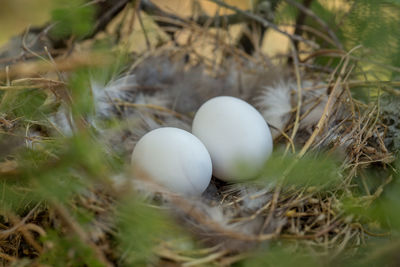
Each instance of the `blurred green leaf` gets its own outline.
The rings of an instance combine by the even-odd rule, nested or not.
[[[279,245],[273,244],[265,249],[259,251],[247,259],[237,263],[232,266],[237,267],[253,267],[264,266],[273,267],[277,266],[282,267],[290,267],[294,266],[299,267],[305,267],[322,266],[322,263],[320,262],[307,251],[303,249],[299,248],[299,250],[295,252],[287,248],[291,247],[287,244]]]
[[[40,118],[42,114],[40,108],[44,103],[48,96],[44,92],[39,89],[31,89],[29,90],[13,91],[9,91],[3,98],[0,105],[0,112],[5,113],[9,115],[13,114],[15,118],[22,117],[28,119],[35,119]]]
[[[81,69],[74,72],[69,78],[69,87],[71,91],[72,99],[72,111],[75,117],[79,118],[79,116],[89,117],[93,117],[95,112],[92,91],[91,93],[90,77],[88,69]]]
[[[290,185],[301,186],[329,186],[340,180],[341,176],[338,161],[337,159],[322,152],[318,153],[308,153],[301,158],[298,158],[292,154],[285,156],[280,152],[274,152],[266,164],[260,178],[267,181],[276,181],[282,178]]]
[[[87,5],[86,1],[80,0],[56,0],[56,8],[52,12],[52,20],[55,24],[51,31],[51,35],[57,39],[67,38],[73,36],[80,38],[90,34],[93,29],[94,21],[94,5]]]
[[[154,248],[159,242],[167,240],[168,237],[174,236],[176,237],[178,232],[176,224],[160,209],[156,209],[148,206],[144,202],[137,198],[132,196],[124,199],[120,204],[117,211],[117,224],[119,232],[117,237],[120,243],[119,248],[124,256],[124,260],[126,266],[139,265],[146,265],[154,260]]]
[[[46,250],[40,256],[40,262],[43,264],[49,264],[52,266],[58,266],[62,267],[67,266],[77,266],[100,267],[105,267],[96,257],[92,249],[81,241],[78,237],[72,236],[65,236],[61,234],[54,230],[48,231],[46,236],[42,239],[51,249]]]

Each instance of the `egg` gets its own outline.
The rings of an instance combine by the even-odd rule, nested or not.
[[[192,133],[200,139],[209,151],[212,161],[214,176],[226,181],[235,181],[247,179],[255,177],[261,170],[263,166],[272,153],[273,147],[273,142],[270,130],[266,122],[260,113],[256,109],[246,102],[238,98],[227,96],[221,96],[210,99],[201,106],[195,115],[192,126]]]
[[[135,173],[144,175],[173,192],[188,195],[200,195],[208,186],[210,182],[212,174],[212,164],[210,156],[206,148],[200,140],[189,132],[177,128],[167,127],[163,127],[151,131],[143,136],[137,143],[132,154],[132,165]]]

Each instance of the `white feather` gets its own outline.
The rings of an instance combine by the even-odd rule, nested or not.
[[[133,90],[137,85],[135,75],[131,74],[118,79],[114,81],[109,82],[106,86],[102,86],[100,82],[92,79],[91,81],[91,85],[97,117],[109,117],[112,115],[112,111],[115,106],[115,100],[126,100],[128,92]]]
[[[273,137],[274,138],[280,135],[280,131],[283,131],[285,127],[288,122],[292,107],[291,102],[291,91],[293,88],[293,83],[286,83],[282,80],[271,86],[265,86],[259,96],[255,98],[256,105],[260,110],[262,115],[269,125],[274,126],[270,128]]]
[[[326,87],[322,88],[323,89],[307,90],[303,95],[303,104],[301,110],[302,115],[306,113],[308,114],[301,120],[300,125],[300,129],[310,129],[317,124],[321,117],[326,104],[328,99],[328,95],[326,93]],[[316,85],[309,81],[303,81],[303,88],[311,88]],[[324,84],[318,83],[318,86]]]
[[[58,109],[56,113],[55,113],[51,116],[48,117],[48,120],[56,131],[64,136],[72,136],[74,132],[74,127],[72,118],[71,114],[65,106],[61,105]]]
[[[142,92],[141,92],[136,95],[135,102],[137,104],[147,105],[151,105],[161,107],[168,107],[170,101],[166,95],[162,93],[158,93],[151,95],[146,94]]]

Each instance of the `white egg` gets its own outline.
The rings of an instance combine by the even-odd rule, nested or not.
[[[210,182],[212,174],[212,164],[210,156],[207,150],[201,141],[189,132],[177,128],[167,127],[163,127],[152,131],[143,136],[138,142],[135,147],[132,156],[132,164],[135,172],[144,174],[150,178],[155,182],[165,187],[174,192],[189,195],[199,195],[206,189]]]
[[[236,181],[251,178],[257,175],[271,154],[273,147],[273,143],[270,130],[267,124],[260,113],[253,107],[244,101],[237,98],[226,96],[221,96],[210,99],[200,107],[195,116],[192,127],[192,133],[202,141],[208,150],[211,156],[213,167],[213,174],[220,179],[228,181]]]

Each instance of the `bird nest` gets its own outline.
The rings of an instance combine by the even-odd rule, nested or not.
[[[259,91],[250,89],[237,95],[255,105],[268,121],[285,121],[280,127],[270,124],[273,130],[275,146],[279,150],[267,164],[264,174],[258,180],[232,184],[228,184],[213,178],[212,183],[200,199],[189,199],[168,193],[158,188],[153,191],[163,191],[164,204],[173,215],[209,249],[205,254],[194,258],[189,256],[190,252],[180,250],[168,243],[160,244],[156,251],[161,258],[191,265],[211,262],[226,265],[248,256],[248,252],[272,242],[285,241],[295,246],[304,246],[314,252],[323,255],[337,255],[347,248],[356,247],[366,243],[367,236],[381,236],[366,228],[364,218],[354,216],[343,203],[345,199],[351,197],[355,204],[367,208],[378,198],[387,184],[391,182],[392,176],[382,171],[383,177],[379,177],[372,193],[365,184],[360,191],[359,183],[365,183],[365,171],[371,168],[385,170],[394,159],[392,153],[387,149],[388,139],[387,125],[382,121],[381,111],[375,106],[369,106],[353,99],[349,89],[362,83],[346,80],[350,75],[350,61],[344,56],[342,65],[333,73],[324,77],[323,81],[298,81],[299,87],[294,82],[283,83],[283,76],[272,81],[268,74],[268,82],[256,76],[271,72],[264,65],[254,64],[249,69],[241,64],[240,74],[251,73],[249,80],[256,81],[254,88],[263,88]],[[278,97],[270,90],[284,90],[289,87],[290,111],[274,109],[272,116],[268,105],[275,107]],[[206,82],[217,83],[219,88],[230,87],[220,85],[226,83],[226,75],[208,77]],[[177,125],[168,120],[163,125]],[[191,78],[191,68],[185,71]],[[302,79],[307,79],[307,75],[302,75]],[[290,80],[290,74],[284,78]],[[231,92],[237,92],[234,88]],[[204,86],[200,83],[199,88]]]
[[[181,46],[169,43],[140,55],[130,55],[130,62],[124,64],[123,71],[102,85],[95,78],[90,85],[96,113],[91,117],[73,117],[70,107],[74,105],[74,92],[70,91],[64,75],[83,67],[108,65],[114,59],[106,55],[71,53],[67,51],[55,59],[49,54],[49,64],[21,58],[1,75],[6,81],[1,89],[7,91],[2,96],[3,103],[12,91],[31,89],[45,92],[54,109],[48,116],[48,124],[30,119],[28,127],[13,115],[2,113],[0,121],[3,133],[10,138],[1,143],[10,153],[0,165],[2,177],[18,182],[12,185],[21,192],[29,191],[29,186],[18,179],[27,177],[27,171],[12,151],[14,147],[26,146],[35,152],[50,156],[46,168],[57,166],[63,162],[40,145],[66,136],[73,139],[73,133],[93,128],[95,137],[109,153],[118,155],[123,164],[100,182],[96,181],[77,193],[66,204],[52,199],[1,212],[0,257],[6,262],[17,261],[21,258],[34,259],[60,245],[45,239],[54,229],[65,235],[73,234],[93,251],[95,258],[108,265],[117,264],[122,261],[123,254],[113,248],[120,229],[116,220],[116,205],[124,195],[140,195],[148,209],[165,210],[202,248],[187,248],[179,235],[167,240],[161,239],[153,250],[160,264],[173,263],[189,265],[210,264],[228,265],[249,256],[255,249],[282,242],[298,249],[306,249],[321,255],[337,255],[347,248],[354,249],[367,242],[368,236],[382,235],[367,228],[368,222],[361,216],[354,215],[344,203],[351,198],[353,206],[367,208],[378,198],[393,177],[385,170],[394,159],[396,128],[396,111],[380,104],[379,89],[374,104],[366,104],[353,98],[351,90],[366,87],[386,90],[384,94],[394,94],[389,86],[354,79],[353,71],[358,59],[349,52],[331,52],[326,56],[340,57],[336,70],[312,71],[300,63],[310,62],[319,54],[312,54],[300,62],[295,50],[285,58],[291,63],[284,67],[276,64],[262,54],[250,56],[228,43],[215,39],[215,59],[200,54],[191,45]],[[214,178],[202,197],[188,198],[173,194],[149,182],[147,177],[132,177],[130,170],[126,171],[135,142],[147,131],[162,126],[172,126],[189,130],[194,113],[205,100],[218,95],[230,95],[244,99],[255,106],[271,126],[276,150],[259,179],[232,184]],[[82,226],[70,212],[83,209],[94,215]],[[373,190],[366,183],[365,173],[369,168],[383,174],[375,178]],[[85,172],[92,172],[84,163],[78,167]],[[194,31],[201,31],[189,23],[186,27]]]

